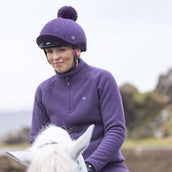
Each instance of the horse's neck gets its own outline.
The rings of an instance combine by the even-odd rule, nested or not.
[[[84,159],[82,155],[79,155],[78,160],[81,168],[81,172],[87,172],[87,170]]]

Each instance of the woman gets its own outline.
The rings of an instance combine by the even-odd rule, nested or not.
[[[120,148],[124,141],[125,137],[125,123],[123,107],[118,87],[112,75],[108,72],[104,70],[90,66],[83,61],[80,57],[81,52],[86,51],[86,37],[82,28],[76,23],[77,13],[73,7],[65,6],[58,11],[58,17],[55,19],[50,21],[44,26],[37,39],[37,43],[40,48],[44,50],[46,56],[49,63],[55,70],[56,74],[39,85],[36,92],[33,112],[31,134],[31,145],[42,127],[50,123],[63,127],[69,132],[70,136],[74,139],[78,138],[86,129],[91,124],[95,124],[94,132],[89,146],[83,154],[89,172],[128,172],[128,171],[124,163],[124,158],[120,152]]]

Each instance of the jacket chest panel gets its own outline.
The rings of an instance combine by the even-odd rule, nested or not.
[[[84,81],[84,83],[72,84],[64,84],[58,85],[48,90],[48,93],[46,99],[46,103],[47,111],[51,120],[52,121],[56,121],[56,125],[62,125],[64,122],[70,125],[70,124],[80,122],[89,116],[93,116],[98,112],[94,112],[97,108],[98,110],[99,103],[96,89],[95,84],[92,84],[88,81]]]

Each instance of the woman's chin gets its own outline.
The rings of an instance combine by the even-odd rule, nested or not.
[[[59,69],[55,68],[55,69],[57,72],[62,74],[63,73],[67,72],[67,70],[61,69]]]

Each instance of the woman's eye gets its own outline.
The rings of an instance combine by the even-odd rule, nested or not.
[[[46,50],[46,53],[52,53],[52,50]]]

